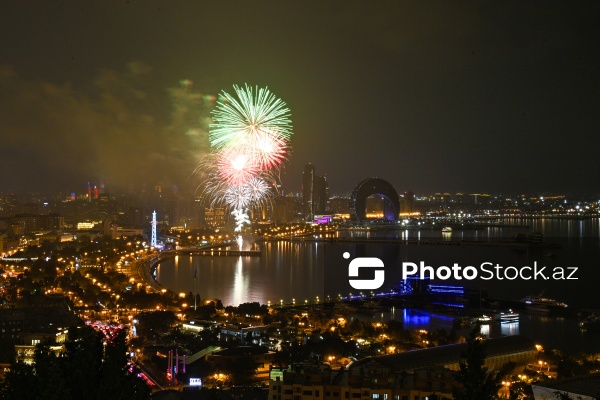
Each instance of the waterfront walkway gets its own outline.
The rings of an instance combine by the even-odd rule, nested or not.
[[[132,271],[136,278],[146,283],[146,286],[149,286],[153,291],[160,292],[166,289],[155,280],[152,274],[152,270],[154,269],[156,264],[163,260],[159,252],[151,255],[147,256],[135,261],[132,266]]]
[[[242,256],[259,256],[263,253],[259,250],[232,250],[227,248],[231,245],[222,243],[204,246],[200,248],[194,247],[183,248],[176,250],[169,250],[155,253],[142,258],[132,263],[131,267],[133,277],[143,282],[153,290],[159,292],[170,291],[154,279],[153,271],[160,262],[173,257],[179,254],[187,254],[201,256],[233,256],[237,257]]]

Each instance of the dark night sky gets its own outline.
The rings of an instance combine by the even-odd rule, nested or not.
[[[536,1],[376,1],[282,1],[74,1],[4,1],[0,3],[0,191],[24,188],[83,190],[89,179],[116,190],[134,182],[190,185],[188,178],[205,149],[207,114],[197,93],[214,95],[237,84],[266,85],[290,106],[294,123],[293,150],[284,181],[288,190],[299,191],[303,165],[312,161],[319,174],[327,174],[333,193],[349,193],[362,178],[376,176],[389,180],[398,191],[433,192],[599,192],[598,134],[600,111],[600,2]],[[192,79],[194,94],[178,89],[180,79]]]

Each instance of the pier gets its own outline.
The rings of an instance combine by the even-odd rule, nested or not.
[[[189,253],[190,255],[203,256],[229,256],[233,257],[244,256],[260,256],[262,252],[259,250],[232,250],[210,249],[205,249],[201,250],[195,249],[197,250],[187,250],[179,252],[181,253]]]
[[[265,238],[259,239],[263,242],[276,241],[315,242],[346,243],[384,244],[401,245],[443,246],[477,246],[500,247],[527,248],[559,248],[560,246],[555,244],[542,242],[500,241],[454,240],[423,239],[417,240],[369,238],[326,237],[322,237],[316,238],[312,235],[305,235],[303,236],[283,237],[270,238],[266,239]]]

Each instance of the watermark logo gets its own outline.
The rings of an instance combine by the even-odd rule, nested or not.
[[[359,270],[362,268],[376,268],[374,271],[374,279],[350,279],[349,283],[354,289],[361,290],[372,290],[379,289],[384,283],[385,279],[384,264],[381,259],[374,257],[358,257],[351,261],[348,268],[348,274],[350,278],[357,278],[359,275]],[[349,259],[351,254],[345,251],[343,254],[344,259]]]
[[[490,262],[483,262],[478,266],[462,266],[455,262],[452,266],[440,266],[435,268],[422,261],[418,263],[403,262],[401,266],[401,280],[410,277],[417,277],[422,280],[427,279],[433,279],[446,280],[450,279],[459,280],[471,280],[480,279],[485,281],[494,279],[499,280],[550,280],[577,280],[576,274],[578,267],[550,267],[539,265],[535,260],[531,266],[503,266],[499,264]],[[348,268],[349,283],[352,288],[359,290],[375,290],[381,288],[385,281],[384,263],[381,259],[374,257],[357,257],[350,262]],[[374,278],[351,279],[359,277],[359,272],[361,268],[374,269]],[[343,252],[343,259],[350,259],[350,253]]]

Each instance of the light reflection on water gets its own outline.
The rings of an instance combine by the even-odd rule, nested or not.
[[[393,289],[400,282],[399,265],[403,262],[418,262],[422,260],[434,267],[458,262],[461,266],[478,265],[485,261],[507,266],[526,266],[536,262],[541,265],[579,268],[577,281],[523,281],[481,281],[465,282],[473,287],[483,287],[492,298],[517,300],[527,295],[543,293],[547,296],[567,302],[571,307],[600,308],[600,300],[595,294],[598,276],[600,253],[600,225],[596,219],[582,221],[572,220],[522,220],[514,219],[507,222],[526,225],[530,228],[516,229],[495,226],[477,230],[454,230],[448,234],[437,230],[406,230],[371,232],[351,231],[340,232],[340,236],[361,237],[382,237],[386,239],[480,240],[484,241],[509,238],[516,233],[528,233],[535,230],[543,232],[547,241],[561,244],[562,248],[552,250],[553,258],[543,256],[549,250],[478,246],[437,246],[330,243],[287,241],[270,242],[261,245],[263,252],[261,257],[180,257],[163,262],[157,274],[158,282],[177,292],[194,291],[193,284],[194,267],[200,272],[199,291],[202,298],[220,298],[225,305],[237,305],[241,302],[253,301],[278,303],[282,300],[288,304],[292,298],[315,301],[316,296],[347,294],[347,261],[340,256],[347,251],[354,257],[372,256],[381,258],[386,266],[386,289]],[[448,284],[466,284],[454,281]]]
[[[516,300],[528,295],[542,293],[567,302],[570,306],[584,308],[600,308],[600,302],[596,292],[600,268],[600,225],[597,220],[514,220],[510,222],[530,226],[524,229],[492,227],[481,230],[455,230],[451,232],[403,230],[376,233],[387,239],[477,240],[486,241],[509,237],[516,233],[542,232],[548,242],[561,244],[562,248],[552,250],[556,257],[550,259],[543,257],[543,250],[519,249],[496,247],[441,246],[329,243],[290,241],[269,242],[261,245],[263,252],[261,257],[222,257],[178,256],[161,264],[157,271],[157,281],[175,292],[194,292],[196,283],[202,299],[221,299],[224,305],[238,305],[245,302],[291,303],[293,297],[299,303],[314,303],[318,295],[323,300],[328,293],[335,297],[339,286],[347,285],[347,262],[340,256],[347,250],[354,257],[374,256],[382,258],[386,264],[386,280],[397,278],[387,266],[399,265],[405,261],[417,262],[423,259],[429,265],[437,266],[457,262],[463,265],[477,265],[483,261],[497,262],[503,265],[528,265],[535,261],[547,266],[578,267],[579,280],[564,282],[542,281],[500,281],[472,282],[473,286],[485,287],[491,297]],[[600,336],[580,334],[575,320],[522,314],[519,324],[499,324],[486,326],[490,336],[522,334],[551,347],[571,347],[573,351],[591,348],[600,351]],[[410,329],[451,329],[453,322],[422,312],[395,310],[394,315],[382,314],[379,319],[392,318],[400,320]],[[344,232],[340,234],[355,237],[372,237],[373,232]],[[193,280],[196,272],[199,279]]]
[[[235,272],[232,291],[233,291],[233,297],[232,304],[241,304],[246,302],[246,298],[245,294],[248,290],[248,279],[244,276],[243,271],[243,262],[242,257],[239,257],[236,263]]]
[[[341,255],[347,251],[354,257],[380,257],[386,266],[386,281],[382,291],[397,289],[401,280],[400,265],[404,262],[423,262],[431,266],[451,265],[455,262],[462,266],[479,265],[484,261],[499,265],[516,267],[534,265],[547,266],[548,271],[554,267],[578,267],[577,280],[562,281],[556,280],[503,280],[445,281],[449,284],[467,285],[473,289],[483,288],[491,299],[519,300],[527,295],[537,295],[543,292],[546,296],[564,301],[574,308],[600,308],[600,298],[595,295],[600,268],[597,263],[600,256],[599,248],[586,248],[580,252],[564,248],[556,250],[557,257],[550,259],[543,257],[541,251],[529,251],[498,247],[474,246],[403,246],[379,244],[375,245],[339,243],[289,242],[265,243],[261,257],[207,257],[203,256],[183,257],[179,256],[161,263],[157,271],[157,280],[164,286],[176,292],[194,292],[194,274],[197,268],[199,293],[202,298],[220,298],[225,306],[253,301],[279,303],[281,299],[288,304],[294,298],[312,303],[318,295],[322,299],[329,295],[336,298],[338,294],[347,295],[350,290],[347,275],[348,262]]]
[[[517,335],[519,334],[519,322],[509,322],[505,323],[500,323],[501,334],[506,336]]]
[[[180,257],[163,261],[157,268],[156,279],[164,286],[176,292],[194,292],[197,283],[197,292],[203,299],[220,299],[224,305],[238,305],[245,302],[278,303],[282,300],[287,304],[294,298],[303,301],[313,302],[317,296],[323,297],[323,266],[321,244],[309,242],[297,243],[281,242],[265,243],[261,257],[248,256],[240,257],[212,257],[202,256]],[[198,274],[197,282],[194,279],[194,273]]]

